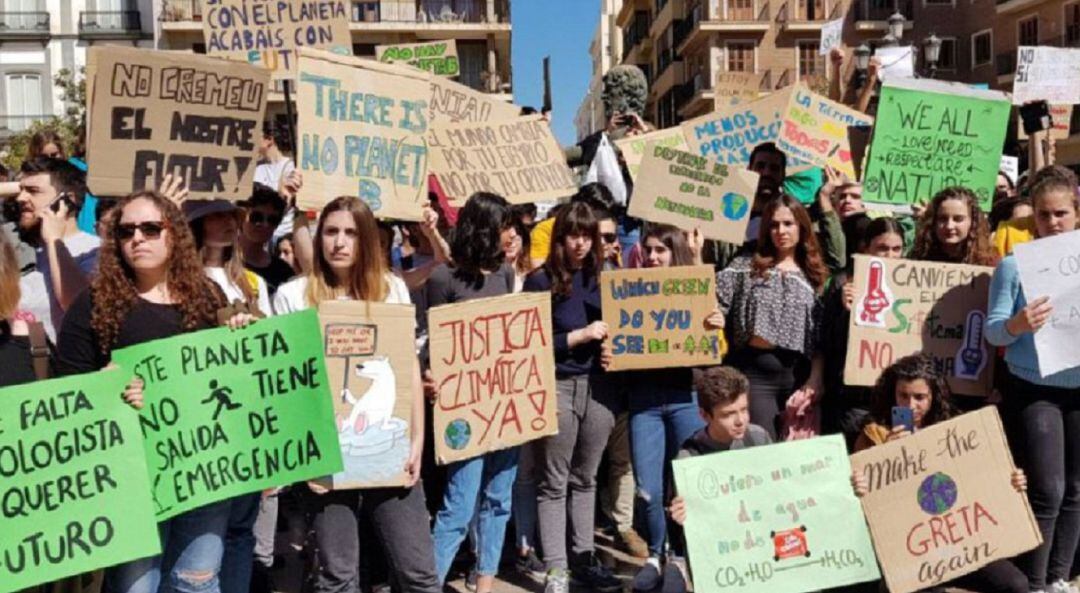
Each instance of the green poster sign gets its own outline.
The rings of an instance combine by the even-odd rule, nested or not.
[[[145,405],[140,416],[158,521],[164,520],[191,509],[236,496],[309,479],[331,475],[343,469],[316,310],[261,320],[242,330],[213,329],[134,346],[113,353],[113,361],[146,380]]]
[[[136,411],[120,398],[129,375],[119,370],[112,370],[0,389],[0,587],[3,593],[160,553],[160,545]]]
[[[879,579],[879,571],[860,504],[854,495],[850,481],[851,471],[843,436],[832,436],[720,453],[675,461],[673,465],[677,491],[686,500],[687,516],[685,531],[695,590],[701,593],[734,592],[771,592],[801,593]]]
[[[976,192],[981,210],[988,211],[991,205],[1011,109],[1009,100],[1000,92],[975,89],[965,85],[922,79],[899,79],[882,87],[869,157],[863,176],[864,199],[868,202],[896,205],[908,205],[928,200],[941,190],[951,186],[962,186]]]

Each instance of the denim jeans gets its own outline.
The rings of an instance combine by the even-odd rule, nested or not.
[[[517,473],[513,488],[513,496],[512,513],[515,529],[515,548],[537,549],[537,495],[536,472],[536,449],[535,441],[523,444],[519,448],[519,460]]]
[[[429,519],[422,485],[418,483],[413,488],[381,488],[335,491],[322,495],[308,494],[304,497],[312,512],[319,567],[314,589],[316,593],[360,593],[359,570],[361,552],[359,526],[360,513],[367,513],[384,550],[392,579],[402,593],[441,593],[434,566],[434,554],[429,528]]]
[[[546,569],[567,569],[570,565],[567,549],[568,534],[575,563],[593,554],[594,546],[596,474],[621,405],[612,394],[608,376],[574,376],[557,380],[558,434],[535,441],[538,485],[537,498],[540,540]],[[566,527],[569,514],[569,535]]]
[[[444,583],[455,555],[469,531],[469,525],[475,512],[477,518],[476,541],[478,575],[493,576],[497,573],[512,503],[512,492],[518,464],[518,446],[507,449],[490,452],[474,458],[448,464],[448,480],[442,507],[437,513],[432,535],[435,546],[435,559],[439,582]]]
[[[221,593],[219,578],[224,550],[224,543],[232,501],[228,500],[197,508],[157,524],[163,554],[145,558],[108,568],[106,572],[104,591],[111,593]]]
[[[1036,385],[1011,376],[1009,388],[1006,394],[1006,403],[1010,410],[1008,416],[1017,422],[1018,438],[1014,439],[1014,447],[1018,448],[1028,480],[1028,496],[1044,542],[1025,556],[1020,564],[1028,578],[1031,590],[1041,590],[1056,580],[1068,580],[1080,537],[1080,388],[1066,389]]]
[[[253,564],[253,557],[256,541],[254,531],[254,526],[259,513],[261,493],[256,493],[240,496],[231,500],[230,515],[227,527],[224,553],[221,570],[220,585],[222,593],[248,593],[250,588]]]
[[[650,556],[661,557],[667,533],[667,519],[665,509],[665,486],[670,465],[682,444],[704,425],[694,392],[678,386],[661,386],[654,383],[628,383],[631,449],[634,475],[638,496],[644,507]]]

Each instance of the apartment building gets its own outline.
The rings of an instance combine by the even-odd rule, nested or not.
[[[590,55],[592,67],[591,76],[588,89],[575,117],[575,125],[579,141],[605,127],[604,109],[601,98],[603,88],[602,79],[611,67],[620,64],[622,57],[622,36],[619,28],[615,21],[624,0],[601,0],[599,21],[590,44]]]
[[[456,40],[461,71],[457,81],[481,91],[494,94],[507,101],[512,101],[511,38],[510,0],[350,0],[349,4],[354,55],[374,58],[376,45],[450,39]],[[201,0],[153,0],[162,4],[161,20],[158,26],[157,47],[161,49],[190,49],[198,53],[205,53],[201,6]],[[268,106],[268,115],[283,118],[285,110],[282,83],[277,83]]]
[[[0,145],[13,134],[26,129],[32,122],[63,114],[65,107],[53,83],[54,78],[62,68],[76,73],[85,63],[87,48],[96,45],[152,46],[155,17],[153,0],[0,0]]]

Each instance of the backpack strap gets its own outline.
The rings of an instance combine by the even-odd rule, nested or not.
[[[48,379],[50,375],[49,363],[51,351],[49,347],[47,338],[44,327],[42,322],[28,322],[29,334],[30,350],[34,372],[38,380]]]

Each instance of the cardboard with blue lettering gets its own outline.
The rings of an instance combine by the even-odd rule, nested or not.
[[[609,328],[609,341],[612,351],[612,362],[607,370],[670,368],[720,364],[724,346],[723,331],[707,329],[704,321],[718,307],[715,292],[715,271],[711,265],[655,268],[637,268],[602,272],[600,279],[603,319]]]
[[[297,87],[298,136],[297,167],[304,175],[304,183],[297,200],[301,209],[318,210],[335,197],[343,195],[357,196],[366,202],[378,218],[417,221],[421,219],[422,206],[428,202],[427,185],[429,151],[427,141],[429,102],[431,98],[430,74],[411,67],[389,64],[303,48],[300,52],[300,74]]]
[[[207,54],[242,61],[271,70],[275,79],[296,78],[298,69],[298,49],[302,47],[317,48],[348,56],[352,56],[352,41],[350,29],[351,3],[346,0],[201,0],[203,31]]]
[[[744,241],[751,208],[758,182],[758,174],[741,167],[722,164],[705,157],[651,143],[641,164],[641,172],[629,204],[628,214],[642,220],[673,225],[685,230],[699,228],[706,238],[740,244]]]
[[[917,430],[914,434],[863,450],[850,457],[851,468],[865,477],[869,491],[860,499],[889,592],[895,593],[932,590],[995,561],[1013,558],[1037,546],[1042,538],[1025,493],[1017,491],[1011,484],[1011,472],[1015,468],[996,407],[990,406]]]
[[[692,153],[716,159],[720,163],[730,165],[748,165],[751,151],[760,143],[778,141],[782,127],[784,112],[795,87],[789,87],[754,101],[727,107],[682,123],[681,128]],[[789,163],[789,168],[803,163]]]
[[[855,298],[850,318],[848,347],[844,375],[846,385],[873,386],[885,368],[901,357],[921,352],[932,356],[938,368],[947,379],[953,393],[972,396],[989,396],[993,383],[994,352],[983,338],[992,268],[988,267],[882,258],[856,255],[854,273]]]

